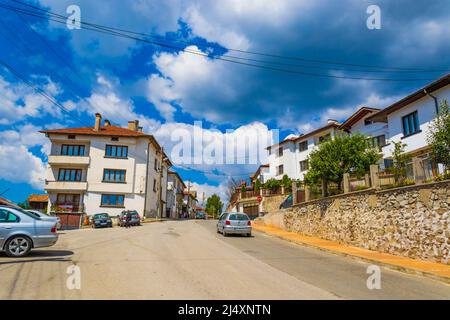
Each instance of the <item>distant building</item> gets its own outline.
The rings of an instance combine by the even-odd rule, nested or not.
[[[182,214],[184,191],[186,188],[186,186],[178,173],[173,171],[168,172],[167,198],[166,209],[166,213],[165,217],[169,218],[176,219],[180,218]]]
[[[27,199],[27,201],[31,209],[36,210],[43,212],[47,212],[48,206],[48,195],[46,194],[31,194]]]

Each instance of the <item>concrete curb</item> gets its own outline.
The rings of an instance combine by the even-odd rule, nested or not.
[[[300,238],[306,238],[298,233],[290,232],[274,227],[262,226],[255,223],[253,225],[254,230],[273,236],[286,241],[307,246],[331,253],[352,258],[356,260],[372,263],[390,269],[410,274],[420,275],[449,284],[450,284],[450,266],[426,261],[418,260],[372,251],[365,249],[347,246],[326,240],[307,236],[312,239],[317,239],[317,244],[312,241],[307,241]],[[375,255],[382,256],[382,259],[378,259],[376,257],[370,258],[361,254],[352,253],[352,251],[359,251],[367,255]],[[413,267],[406,265],[409,263],[418,264],[422,264],[422,267]],[[391,263],[381,260],[383,259],[395,261],[397,263]],[[329,248],[330,245],[341,250],[338,250]],[[438,270],[430,268],[434,266],[438,266]],[[326,246],[319,243],[328,244]],[[288,233],[289,237],[284,235]]]

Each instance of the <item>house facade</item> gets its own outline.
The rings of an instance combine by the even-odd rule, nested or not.
[[[135,210],[143,216],[156,216],[165,211],[167,178],[167,173],[170,162],[153,136],[143,133],[138,121],[130,121],[127,128],[111,125],[107,119],[102,126],[102,118],[100,114],[96,114],[94,127],[69,128],[41,131],[51,140],[51,150],[48,156],[48,170],[45,188],[49,196],[48,207],[48,212],[76,212],[90,214],[105,212],[113,216],[120,214],[124,210]]]
[[[166,213],[165,217],[173,219],[177,219],[181,217],[182,213],[183,202],[184,194],[183,195],[186,186],[178,173],[173,171],[168,171],[167,195]]]
[[[374,123],[380,123],[388,126],[388,134],[386,143],[382,148],[383,157],[385,166],[389,166],[392,162],[392,158],[394,147],[394,142],[401,142],[405,144],[404,151],[412,156],[412,161],[418,161],[422,164],[425,176],[427,178],[436,173],[442,173],[444,168],[441,165],[433,163],[430,158],[430,148],[427,142],[427,137],[430,132],[430,126],[432,122],[436,117],[440,103],[445,100],[450,102],[450,74],[441,78],[416,91],[382,110],[367,118]],[[409,175],[415,174],[409,170]]]
[[[329,120],[325,126],[305,134],[298,136],[289,136],[284,140],[278,144],[273,145],[267,148],[269,155],[269,166],[267,178],[274,178],[280,180],[285,174],[292,179],[303,180],[308,168],[308,156],[322,142],[333,138],[339,128],[340,123],[334,120]]]
[[[31,209],[36,210],[43,212],[47,212],[48,206],[48,195],[46,194],[31,194],[27,199],[28,204]]]

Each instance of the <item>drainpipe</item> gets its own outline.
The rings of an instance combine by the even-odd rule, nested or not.
[[[145,180],[144,195],[144,210],[143,214],[145,218],[147,200],[147,196],[148,182],[148,177],[149,155],[150,143],[149,141],[147,148],[147,155],[146,172]]]
[[[436,97],[428,92],[426,91],[428,90],[424,89],[424,93],[429,96],[434,100],[435,104],[436,114],[439,114],[439,107],[437,97]]]

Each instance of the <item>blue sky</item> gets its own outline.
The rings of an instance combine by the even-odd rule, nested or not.
[[[343,1],[264,0],[254,1],[222,0],[215,1],[147,0],[126,1],[120,0],[102,1],[42,0],[27,2],[65,16],[68,5],[76,4],[81,8],[81,20],[178,39],[180,51],[85,30],[70,30],[63,25],[43,19],[19,14],[1,8],[0,35],[0,59],[14,67],[31,82],[53,96],[71,112],[69,117],[22,83],[4,68],[0,68],[0,193],[9,188],[3,196],[15,201],[23,201],[31,192],[42,192],[49,143],[37,130],[80,125],[75,117],[93,124],[93,114],[99,112],[114,123],[125,126],[128,120],[139,119],[146,132],[154,134],[170,153],[173,143],[170,138],[175,127],[192,131],[193,121],[201,120],[205,131],[234,129],[245,130],[256,128],[263,131],[280,130],[281,139],[291,133],[297,134],[321,126],[329,118],[342,120],[362,105],[382,108],[430,81],[376,81],[315,77],[267,70],[229,63],[214,58],[230,55],[300,65],[297,70],[335,76],[435,79],[446,71],[422,73],[367,72],[370,68],[352,68],[341,65],[322,64],[305,61],[246,55],[227,48],[286,56],[385,67],[450,69],[450,1],[377,1],[381,11],[381,30],[369,30],[366,25],[368,1],[347,0]],[[255,169],[255,165],[204,165],[192,168],[175,168],[185,180],[190,180],[200,192],[224,194],[228,174],[236,178]],[[182,48],[210,54],[209,58],[182,52]],[[18,3],[6,0],[1,2],[20,8]]]

